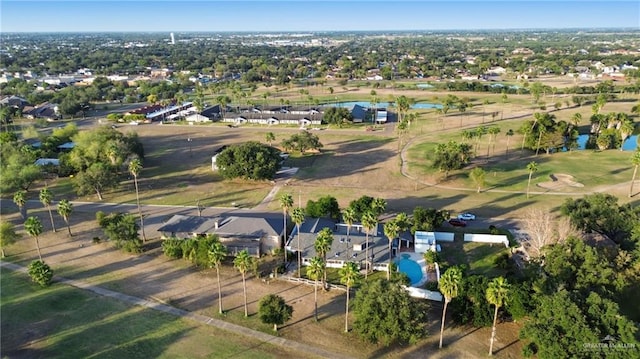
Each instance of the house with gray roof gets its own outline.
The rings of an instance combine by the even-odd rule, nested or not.
[[[210,234],[215,234],[219,236],[220,240],[227,248],[229,255],[235,255],[246,248],[251,255],[258,256],[268,253],[281,246],[281,239],[284,233],[283,223],[280,219],[256,217],[227,216],[213,217],[202,217],[179,215],[174,215],[158,229],[163,238],[182,238],[201,237]]]
[[[370,261],[372,270],[386,271],[390,254],[393,258],[398,250],[399,243],[398,239],[394,239],[391,246],[391,253],[389,253],[389,240],[384,234],[382,223],[378,224],[377,228],[369,233],[367,243],[367,234],[361,223],[354,223],[351,227],[343,223],[336,223],[330,220],[322,218],[308,218],[300,225],[300,249],[303,265],[309,264],[312,258],[317,255],[314,244],[318,234],[323,228],[328,228],[332,231],[334,240],[327,256],[327,267],[334,268],[342,268],[346,262],[356,262],[361,268],[365,268],[366,263]],[[296,225],[287,240],[286,245],[287,251],[298,252],[298,232]],[[367,244],[369,248],[368,253],[369,257],[367,261]]]

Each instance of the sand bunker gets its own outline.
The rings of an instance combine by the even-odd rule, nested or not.
[[[573,176],[566,174],[551,174],[550,177],[551,181],[547,182],[543,182],[536,185],[540,187],[551,190],[558,190],[565,187],[576,187],[580,188],[585,186],[583,184],[575,181]]]

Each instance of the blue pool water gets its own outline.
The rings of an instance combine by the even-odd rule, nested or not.
[[[638,135],[632,135],[626,139],[622,146],[622,151],[635,151],[638,147]],[[585,135],[579,135],[577,139],[577,146],[576,150],[583,150],[587,149],[587,144],[590,138],[590,135],[583,134]],[[566,147],[564,150],[566,151]]]
[[[402,259],[397,260],[396,262],[399,271],[404,273],[408,276],[412,286],[418,284],[422,279],[423,275],[421,266],[415,261],[409,258],[409,256],[405,254]]]
[[[366,101],[352,101],[348,102],[329,103],[326,105],[333,106],[350,108],[356,105],[359,105],[363,107],[373,107],[373,103]],[[424,103],[416,103],[411,106],[412,109],[423,109],[442,108],[442,105],[438,104]],[[388,108],[391,104],[388,102],[379,102],[375,104],[377,108]]]

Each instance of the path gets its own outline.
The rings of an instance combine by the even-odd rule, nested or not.
[[[130,304],[144,307],[176,316],[203,324],[222,329],[233,333],[252,337],[261,341],[295,350],[324,358],[345,358],[345,354],[337,354],[326,350],[268,334],[227,322],[187,311],[163,304],[151,301],[141,298],[106,289],[98,286],[91,285],[82,281],[69,279],[60,277],[55,277],[54,281],[58,282],[81,289],[89,291],[102,296],[112,298]],[[16,264],[2,261],[0,266],[7,269],[20,272],[27,274],[27,268]]]

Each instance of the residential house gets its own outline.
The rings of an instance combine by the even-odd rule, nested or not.
[[[23,113],[27,118],[32,119],[40,119],[38,118],[44,119],[48,121],[54,121],[62,118],[59,111],[58,105],[46,102],[31,109],[27,112],[25,111],[26,107],[23,109]]]
[[[305,265],[309,264],[312,258],[318,255],[315,249],[314,244],[319,232],[324,228],[328,228],[332,231],[334,240],[330,249],[327,254],[327,267],[334,268],[342,268],[346,262],[354,262],[361,268],[365,268],[366,263],[370,261],[372,270],[387,270],[389,258],[389,241],[383,232],[383,224],[378,224],[377,228],[369,233],[367,243],[367,234],[362,224],[356,223],[349,228],[349,235],[347,235],[347,225],[343,223],[336,223],[331,220],[322,218],[308,218],[300,225],[300,249],[302,264]],[[298,252],[298,230],[296,225],[287,239],[286,244],[287,251]],[[392,259],[398,250],[400,242],[396,238],[392,243]],[[366,258],[368,244],[369,259]],[[408,243],[409,239],[402,239]]]
[[[265,253],[269,253],[281,246],[284,229],[283,222],[278,218],[247,217],[237,216],[202,217],[179,215],[174,215],[158,229],[163,238],[181,238],[200,237],[212,234],[218,235],[220,240],[226,247],[229,254],[234,255],[243,250],[247,250],[250,254],[258,257]]]

